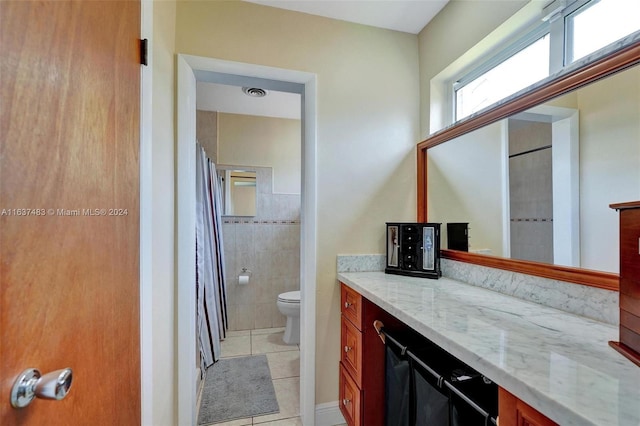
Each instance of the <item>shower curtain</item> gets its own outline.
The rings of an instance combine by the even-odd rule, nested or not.
[[[221,217],[221,192],[214,162],[210,161],[201,145],[196,142],[196,283],[197,305],[197,329],[201,358],[201,371],[203,372],[220,358],[220,341],[225,338],[227,326],[226,293]]]

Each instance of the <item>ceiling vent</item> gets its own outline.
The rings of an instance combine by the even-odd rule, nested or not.
[[[243,87],[242,90],[245,94],[251,97],[259,98],[264,97],[267,95],[267,91],[263,89],[254,87]]]

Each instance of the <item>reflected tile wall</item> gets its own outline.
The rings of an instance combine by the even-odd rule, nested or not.
[[[257,217],[223,217],[223,238],[226,265],[227,299],[230,331],[278,327],[284,326],[287,318],[279,312],[276,305],[277,297],[281,292],[300,290],[300,194],[272,194],[272,169],[263,167],[243,167],[243,169],[256,171],[257,183]],[[238,284],[238,277],[243,267],[251,271],[250,284],[242,286]],[[233,166],[219,165],[218,169]]]

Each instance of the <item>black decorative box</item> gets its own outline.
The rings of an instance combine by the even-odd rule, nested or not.
[[[387,252],[385,273],[424,277],[436,279],[441,276],[440,263],[440,223],[386,223],[386,230]]]

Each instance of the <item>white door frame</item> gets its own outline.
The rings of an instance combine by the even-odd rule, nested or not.
[[[177,180],[176,185],[177,241],[177,319],[178,425],[196,425],[196,380],[194,368],[196,359],[195,300],[195,133],[196,118],[195,79],[194,71],[207,71],[240,76],[266,79],[305,85],[302,97],[303,119],[301,223],[301,261],[300,268],[301,304],[300,381],[300,413],[304,425],[313,426],[315,421],[315,350],[316,294],[316,237],[317,219],[316,196],[316,118],[317,112],[316,75],[311,73],[188,55],[178,54],[177,63]]]
[[[139,236],[140,242],[140,276],[139,280],[140,290],[140,355],[141,379],[140,383],[141,425],[153,424],[153,352],[152,348],[153,340],[153,295],[152,274],[153,270],[152,249],[152,213],[153,195],[152,156],[152,111],[153,107],[152,98],[153,86],[152,50],[153,42],[153,0],[141,0],[141,39],[148,39],[148,66],[141,66],[140,95],[140,150],[139,154],[140,198]]]

